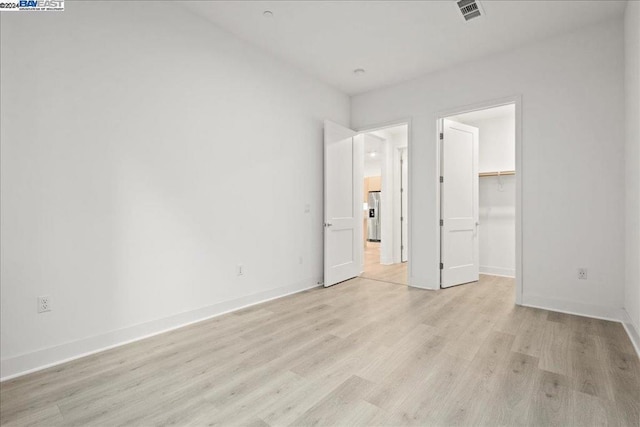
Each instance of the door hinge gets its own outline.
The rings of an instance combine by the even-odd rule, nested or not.
[[[402,215],[400,218],[401,222],[404,221],[404,217]]]
[[[440,219],[440,226],[443,226],[444,224],[444,220],[442,219]]]
[[[439,177],[439,182],[442,183],[444,182],[444,177],[442,176]]]
[[[442,140],[444,139],[444,136],[442,131],[439,135],[439,139]]]
[[[402,189],[401,187],[400,192],[403,193],[404,191],[403,187]]]
[[[443,266],[444,268],[442,261],[440,264],[440,270],[443,270]]]

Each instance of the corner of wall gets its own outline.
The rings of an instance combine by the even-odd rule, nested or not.
[[[625,55],[625,134],[625,204],[625,260],[626,264],[625,269],[624,324],[634,344],[637,352],[640,346],[640,266],[637,261],[640,256],[640,86],[640,3],[633,1],[629,1],[626,6],[624,21],[625,29],[625,39],[624,43]]]
[[[529,307],[564,313],[617,322],[621,322],[633,345],[637,355],[640,359],[640,326],[635,323],[624,308],[618,308],[599,306],[571,301],[566,300],[552,299],[535,295],[524,295],[522,305]]]
[[[628,314],[626,310],[623,310],[623,318],[621,322],[623,325],[635,349],[637,355],[640,359],[640,326],[635,323]]]
[[[614,307],[597,305],[577,301],[554,298],[538,295],[533,295],[526,292],[523,296],[523,301],[522,305],[535,308],[581,316],[620,322],[623,318],[623,309]]]

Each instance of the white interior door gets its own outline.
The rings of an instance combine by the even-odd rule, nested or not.
[[[408,258],[408,166],[407,147],[400,150],[401,162],[401,262],[407,262]]]
[[[479,182],[478,167],[478,143],[479,133],[477,128],[444,119],[442,127],[441,151],[442,155],[441,174],[443,178],[441,189],[441,284],[443,288],[476,281],[479,277],[478,236],[478,186]]]
[[[361,135],[356,137],[356,132],[329,121],[325,121],[324,128],[324,207],[325,211],[324,232],[324,286],[327,287],[360,275],[363,234],[362,219],[362,205],[364,158],[364,146]]]

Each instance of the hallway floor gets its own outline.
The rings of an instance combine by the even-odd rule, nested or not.
[[[364,254],[364,272],[360,277],[374,280],[378,280],[397,284],[408,285],[407,263],[402,263],[387,265],[380,264],[380,243],[372,242],[366,242]]]

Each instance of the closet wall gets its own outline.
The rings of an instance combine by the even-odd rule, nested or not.
[[[516,180],[514,175],[498,177],[480,177],[479,192],[479,243],[480,273],[515,277],[515,210]]]

